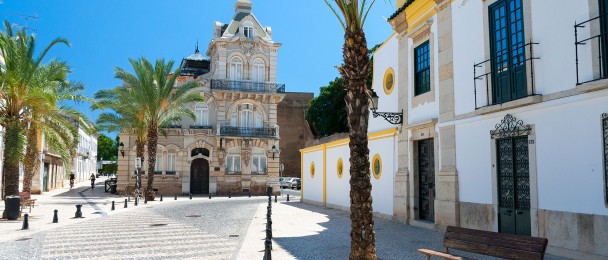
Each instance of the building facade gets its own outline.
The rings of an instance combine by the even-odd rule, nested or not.
[[[563,1],[558,5],[548,0],[397,0],[397,11],[388,19],[396,32],[375,54],[389,52],[396,57],[396,65],[389,66],[395,71],[397,99],[386,98],[395,107],[383,109],[381,104],[379,110],[394,112],[403,111],[404,122],[396,130],[396,152],[389,167],[382,159],[382,178],[388,174],[394,181],[384,186],[372,179],[375,211],[395,220],[414,225],[437,229],[450,225],[506,233],[512,233],[549,238],[548,253],[578,259],[605,259],[608,255],[605,245],[608,241],[608,83],[606,46],[608,39],[602,32],[607,20],[605,13],[608,2],[601,0]],[[314,180],[303,181],[304,199],[330,205],[329,196],[334,192],[335,183],[327,181],[321,186],[314,186]],[[326,150],[326,155],[314,160],[327,161],[321,179],[331,179],[331,151]],[[304,149],[302,154],[304,163],[301,174],[305,177],[310,170],[306,162],[314,159],[311,151]],[[379,201],[392,201],[392,210],[382,212],[375,204]],[[373,169],[374,145],[370,134],[370,160]],[[387,73],[374,69],[374,79],[383,77]],[[392,189],[392,194],[384,196],[375,191]],[[345,204],[349,195],[347,190],[340,193]],[[383,86],[374,81],[374,89],[379,93]],[[392,62],[375,59],[375,66]],[[391,40],[397,45],[390,49]]]
[[[159,135],[154,186],[163,194],[254,193],[264,193],[267,186],[273,186],[278,192],[279,160],[280,155],[279,130],[277,119],[277,106],[285,97],[285,85],[277,83],[277,52],[282,44],[272,41],[272,31],[270,27],[264,27],[251,12],[252,4],[249,0],[238,0],[235,5],[235,13],[232,20],[227,24],[216,22],[214,26],[214,38],[209,44],[205,57],[196,50],[194,54],[186,58],[182,62],[177,88],[185,82],[193,81],[201,85],[197,90],[204,96],[205,102],[190,105],[196,116],[196,120],[183,119],[180,124],[166,129],[166,137]],[[125,146],[124,157],[119,155],[118,166],[118,189],[123,191],[126,187],[135,185],[135,161],[136,157],[134,137],[127,129],[120,132],[120,139]],[[143,176],[144,184],[147,177]]]
[[[278,124],[282,130],[280,146],[281,151],[280,162],[284,169],[279,173],[283,177],[300,177],[300,172],[301,158],[299,150],[311,146],[314,141],[314,136],[305,118],[305,114],[310,105],[310,102],[315,95],[312,93],[300,93],[286,92],[283,100],[278,107]]]

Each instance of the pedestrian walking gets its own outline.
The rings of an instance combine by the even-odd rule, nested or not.
[[[90,177],[91,183],[91,188],[94,189],[95,183],[96,178],[94,173],[92,173]]]

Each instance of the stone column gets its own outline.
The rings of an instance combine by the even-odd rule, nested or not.
[[[394,182],[393,215],[396,220],[405,223],[410,215],[409,211],[410,207],[409,202],[409,169],[408,165],[409,161],[408,146],[408,131],[404,131],[404,127],[402,126],[398,133],[397,156],[398,154],[398,169],[395,176]],[[403,125],[408,124],[408,86],[407,82],[408,76],[408,37],[406,37],[408,25],[405,16],[405,12],[403,12],[390,21],[390,23],[397,34],[398,44],[398,58],[397,85],[400,103],[399,109],[403,109]]]
[[[436,190],[437,194],[435,202],[436,224],[443,225],[447,225],[460,226],[460,218],[458,180],[456,167],[455,130],[454,126],[439,127],[440,155],[440,166],[438,175],[436,181]],[[452,20],[451,0],[435,0],[437,13],[438,56],[439,70],[439,123],[453,121],[455,116],[454,107],[454,92],[453,59]]]

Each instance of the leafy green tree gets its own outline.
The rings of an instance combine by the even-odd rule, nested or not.
[[[312,99],[309,107],[306,113],[306,119],[316,130],[320,136],[328,136],[337,133],[348,132],[347,118],[347,114],[345,102],[346,90],[343,79],[339,77],[329,83],[329,85],[321,87],[319,96]]]
[[[345,63],[337,68],[345,81],[347,91],[345,99],[347,110],[349,131],[350,165],[350,192],[351,244],[350,259],[377,259],[375,243],[374,222],[372,212],[372,204],[368,139],[369,101],[371,94],[366,83],[369,74],[370,64],[370,59],[368,51],[366,37],[363,29],[366,18],[375,0],[334,0],[334,6],[328,0],[324,0],[338,19],[344,31],[343,58]]]
[[[9,22],[4,21],[5,28],[4,32],[0,32],[0,53],[4,59],[4,64],[0,69],[0,101],[0,123],[4,128],[4,149],[3,172],[5,180],[5,195],[18,195],[19,179],[19,163],[23,160],[26,142],[25,132],[27,126],[26,119],[31,111],[39,111],[33,107],[48,105],[47,96],[40,91],[33,91],[31,83],[40,68],[42,61],[52,47],[58,44],[70,45],[66,40],[57,38],[44,48],[37,57],[34,56],[36,43],[35,37],[26,33],[25,29],[14,33]]]
[[[134,75],[120,68],[115,69],[115,78],[122,80],[125,85],[129,87],[132,91],[135,102],[139,107],[138,111],[144,112],[144,121],[147,128],[148,170],[147,185],[145,191],[146,197],[150,200],[154,200],[154,196],[153,187],[159,129],[179,121],[185,116],[195,119],[195,115],[188,105],[194,102],[203,102],[203,96],[199,93],[193,90],[199,86],[197,82],[189,82],[175,88],[176,80],[179,74],[179,68],[175,71],[171,71],[175,61],[171,60],[167,62],[163,59],[158,59],[154,65],[143,57],[137,60],[129,59],[135,73]]]
[[[98,138],[98,147],[97,145],[98,153],[98,157],[100,161],[103,157],[103,160],[107,160],[114,161],[117,159],[118,149],[116,142],[107,136],[103,134],[100,134]]]

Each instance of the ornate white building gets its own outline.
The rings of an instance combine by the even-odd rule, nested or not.
[[[184,59],[181,64],[182,69],[178,81],[177,87],[186,82],[195,81],[201,86],[197,89],[205,98],[205,102],[191,105],[197,120],[183,119],[180,125],[176,125],[166,130],[167,136],[159,136],[154,186],[164,194],[251,193],[263,193],[268,185],[276,185],[275,192],[279,186],[275,183],[279,173],[279,128],[277,124],[277,106],[284,98],[285,86],[277,83],[277,52],[281,45],[273,41],[271,28],[263,26],[251,12],[252,4],[249,0],[237,0],[233,19],[227,24],[216,22],[214,26],[214,38],[209,44],[206,54],[208,58],[199,53],[198,46],[194,54]],[[134,136],[124,129],[119,136],[124,146],[124,157],[119,155],[118,168],[118,189],[123,191],[126,186],[133,186],[135,182],[134,174],[136,158]]]

